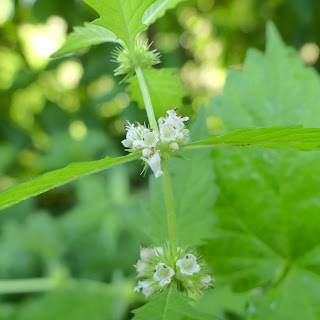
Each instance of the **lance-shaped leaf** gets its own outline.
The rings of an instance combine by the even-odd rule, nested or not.
[[[205,140],[196,142],[185,146],[185,149],[226,146],[238,146],[242,147],[253,146],[257,146],[269,148],[281,148],[288,147],[306,151],[316,150],[320,150],[320,129],[316,128],[290,127],[272,127],[268,128],[248,129],[242,129],[236,130],[221,136],[213,136]]]
[[[64,168],[52,171],[47,173],[4,191],[0,195],[0,210],[4,209],[26,199],[30,198],[77,179],[112,167],[124,163],[137,159],[137,156],[127,156],[116,158],[107,157],[101,160],[88,162],[71,163],[71,164]]]
[[[144,73],[150,94],[151,100],[153,105],[154,111],[157,117],[165,116],[168,109],[177,107],[180,108],[183,106],[182,98],[187,94],[182,88],[181,90],[182,81],[180,77],[173,75],[178,70],[169,68],[167,69],[150,69],[144,70]],[[138,81],[137,77],[135,76],[127,80],[128,85],[127,90],[132,93],[132,100],[137,101],[139,108],[144,108],[145,107]]]
[[[95,10],[101,17],[93,22],[104,27],[111,31],[127,45],[130,50],[138,33],[147,27],[142,22],[142,17],[145,11],[156,0],[85,0],[85,2]]]
[[[149,26],[164,15],[166,11],[172,9],[185,0],[158,0],[148,8],[145,12],[143,16],[142,20],[144,24]]]
[[[215,319],[215,317],[209,316],[198,311],[192,308],[189,304],[192,300],[184,295],[180,293],[172,286],[160,294],[148,303],[138,309],[132,310],[135,315],[134,320],[187,320],[191,319],[196,320],[204,320]]]
[[[84,23],[84,27],[74,27],[74,31],[68,36],[65,42],[61,48],[54,53],[51,57],[57,57],[81,49],[91,47],[89,46],[100,44],[106,42],[114,42],[118,43],[120,42],[115,34],[109,30],[100,26],[94,24],[88,23]]]

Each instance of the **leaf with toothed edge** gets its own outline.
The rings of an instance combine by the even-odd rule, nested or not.
[[[203,253],[216,273],[217,279],[224,280],[231,284],[236,292],[258,288],[248,305],[247,318],[259,320],[295,320],[320,318],[320,235],[319,231],[320,221],[320,155],[317,151],[303,152],[289,148],[278,150],[259,148],[213,148],[217,180],[221,190],[214,210],[217,214],[217,223],[212,231],[213,236]],[[308,127],[315,128],[319,127],[320,107],[320,79],[315,70],[303,65],[298,55],[284,45],[274,25],[270,23],[267,28],[267,46],[264,54],[252,49],[248,52],[242,71],[229,71],[223,94],[213,98],[210,107],[212,116],[220,119],[225,131],[234,132],[243,127],[267,127],[271,125],[281,126],[285,123],[300,123]],[[307,130],[304,138],[312,144],[313,138],[318,139],[318,128],[312,133],[307,133],[308,129],[296,127],[291,130]],[[234,135],[235,140],[242,137]],[[265,136],[259,136],[258,141]]]
[[[156,1],[154,0],[84,0],[87,4],[93,8],[100,16],[94,23],[106,28],[112,32],[127,45],[129,49],[131,49],[135,39],[138,34],[147,27],[147,26],[142,23],[142,16],[148,7]]]
[[[90,23],[84,23],[84,26],[80,27],[74,27],[74,31],[68,36],[65,42],[62,47],[50,56],[53,58],[70,53],[77,50],[90,47],[90,46],[100,44],[106,42],[113,42],[118,43],[120,42],[115,34],[107,29],[97,25]]]

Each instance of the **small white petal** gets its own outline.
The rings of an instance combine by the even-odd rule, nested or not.
[[[141,159],[145,161],[150,167],[154,173],[156,178],[161,177],[159,176],[163,175],[163,171],[161,169],[161,160],[159,152],[159,150],[157,150],[148,158],[146,158],[142,157]]]
[[[126,139],[121,142],[125,148],[129,148],[132,147],[132,141],[128,140],[130,139]]]
[[[153,278],[155,281],[160,281],[161,280],[160,276],[156,273],[154,273]]]
[[[170,277],[169,279],[165,279],[160,282],[160,285],[161,287],[166,285],[170,283],[171,281]]]
[[[141,141],[139,140],[134,140],[133,143],[133,149],[139,149],[143,147],[143,145]]]
[[[144,148],[146,149],[143,149],[142,154],[142,156],[146,158],[150,157],[151,153],[152,155],[152,150],[148,148]]]
[[[193,270],[193,273],[198,273],[201,269],[200,265],[196,264]]]

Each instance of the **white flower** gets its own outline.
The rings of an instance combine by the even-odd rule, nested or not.
[[[176,263],[176,267],[177,265],[180,269],[181,274],[191,276],[195,273],[197,273],[199,272],[201,268],[200,265],[197,264],[198,260],[197,259],[194,255],[190,254],[186,254],[183,259],[179,259]]]
[[[209,286],[213,287],[211,282],[214,281],[215,281],[215,279],[208,275],[203,276],[205,277],[200,278],[200,284],[197,285],[197,288],[202,291],[208,290]]]
[[[159,176],[163,175],[163,171],[161,169],[161,160],[159,152],[159,150],[157,150],[152,154],[151,154],[149,158],[141,157],[141,159],[147,163],[150,167],[154,173],[156,178],[161,177]]]
[[[127,120],[128,125],[125,126],[126,132],[127,130],[126,139],[122,141],[122,144],[127,148],[139,148],[139,147],[137,144],[139,143],[135,141],[141,141],[141,135],[145,127],[139,124],[136,126],[128,121]]]
[[[161,141],[164,143],[168,143],[172,141],[175,141],[179,136],[179,130],[169,123],[164,123],[160,128],[160,133]]]
[[[159,140],[159,136],[158,132],[147,129],[146,129],[142,132],[141,136],[142,142],[145,148],[146,147],[151,148],[155,147],[157,143]]]
[[[160,131],[160,138],[163,143],[168,143],[172,141],[182,142],[188,135],[188,131],[185,127],[184,122],[188,120],[190,118],[186,117],[178,116],[176,113],[176,109],[171,110],[167,111],[167,115],[166,118],[161,117],[158,120]]]
[[[156,267],[154,271],[155,271],[153,278],[156,281],[160,281],[160,286],[162,287],[170,283],[171,281],[171,277],[175,274],[174,270],[170,267],[163,263],[159,263]]]
[[[151,294],[155,292],[156,288],[156,286],[154,286],[155,282],[153,281],[139,281],[138,284],[138,286],[134,288],[134,292],[140,292],[140,289],[142,289],[142,293],[144,294],[146,298],[150,296]]]

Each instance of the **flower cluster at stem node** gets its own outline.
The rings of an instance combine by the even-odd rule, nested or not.
[[[189,137],[189,130],[185,128],[185,122],[190,118],[177,115],[176,111],[177,109],[167,111],[166,118],[162,117],[158,119],[159,129],[159,133],[151,128],[151,129],[137,122],[136,125],[132,124],[129,121],[125,128],[127,132],[126,137],[122,142],[123,146],[131,153],[141,153],[141,158],[146,164],[145,171],[149,166],[154,173],[156,178],[160,177],[164,173],[161,169],[161,159],[167,159],[172,154],[176,152],[180,149],[181,145],[186,143]]]
[[[141,260],[138,260],[135,266],[139,278],[144,278],[144,280],[138,281],[138,285],[134,288],[134,292],[142,291],[146,298],[156,292],[160,293],[167,288],[170,283],[174,282],[179,283],[180,287],[184,289],[189,294],[197,294],[202,295],[202,292],[206,290],[210,287],[213,288],[212,283],[214,280],[207,272],[206,263],[194,253],[187,253],[182,248],[178,248],[177,252],[173,255],[165,245],[164,248],[160,247],[150,248],[141,248]]]

